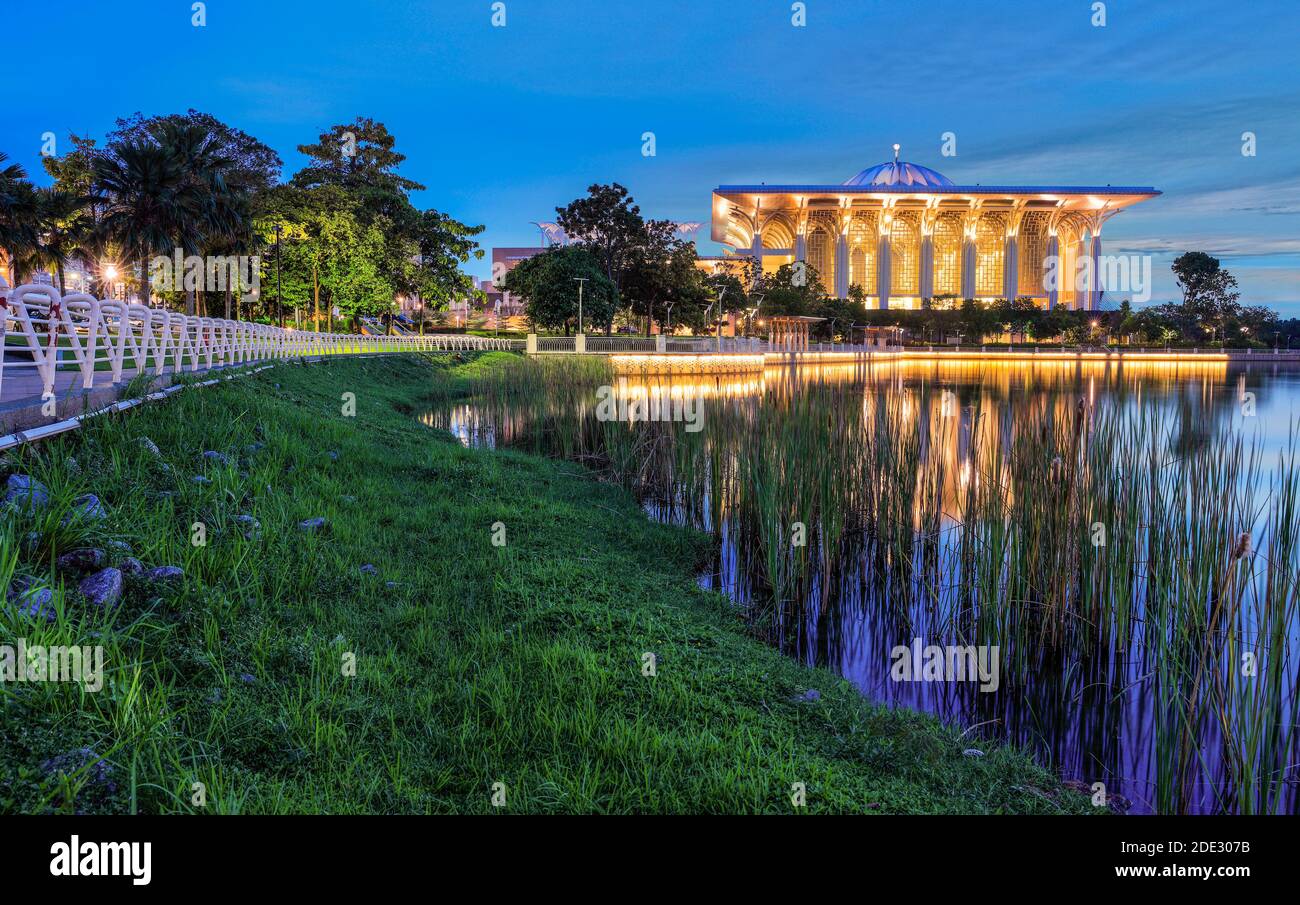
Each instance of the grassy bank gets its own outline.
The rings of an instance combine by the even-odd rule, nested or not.
[[[410,356],[275,367],[255,376],[190,391],[9,457],[4,472],[30,474],[50,488],[50,506],[33,514],[7,514],[0,535],[0,580],[21,574],[55,588],[53,624],[6,609],[0,619],[0,643],[104,645],[106,686],[95,694],[70,683],[0,684],[6,745],[0,748],[0,811],[280,812],[491,812],[493,784],[502,783],[506,812],[792,811],[791,784],[806,783],[808,812],[1081,812],[1089,805],[1015,751],[979,744],[986,756],[963,756],[976,743],[924,716],[872,707],[832,674],[805,669],[750,637],[723,597],[698,589],[691,576],[708,551],[707,536],[648,521],[627,492],[596,482],[574,465],[517,454],[470,451],[410,416],[465,391],[468,373],[493,366],[494,355],[466,363]],[[117,562],[129,554],[150,566],[183,567],[180,582],[128,578],[121,605],[100,611],[79,599],[75,574],[54,564],[68,550],[92,546]],[[65,518],[75,497],[91,491],[101,497],[106,519]],[[655,654],[655,677],[642,675],[645,653]],[[342,415],[346,393],[355,393],[355,417]],[[298,522],[324,517],[325,527],[306,532]],[[206,544],[192,544],[196,522],[204,526]]]

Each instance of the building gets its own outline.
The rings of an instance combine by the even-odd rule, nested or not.
[[[1029,297],[1046,307],[1098,308],[1101,292],[1099,273],[1102,225],[1119,210],[1161,194],[1151,187],[957,185],[936,171],[898,159],[899,145],[894,145],[894,160],[867,168],[839,185],[722,185],[713,191],[711,238],[748,258],[760,257],[764,274],[785,264],[804,260],[817,272],[828,293],[844,299],[853,285],[861,286],[872,308],[918,308],[924,299],[981,299]]]

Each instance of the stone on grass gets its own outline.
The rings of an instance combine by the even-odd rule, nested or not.
[[[137,576],[143,574],[144,570],[143,563],[138,559],[132,556],[127,556],[121,560],[118,566],[119,570],[126,576]]]
[[[233,521],[239,526],[243,534],[246,539],[251,539],[257,536],[260,532],[260,523],[254,516],[247,514],[241,514],[234,517]]]
[[[7,601],[18,615],[32,619],[44,618],[48,622],[54,622],[58,617],[52,605],[53,589],[39,586],[36,579],[27,576],[15,575],[6,596]]]
[[[111,781],[113,767],[98,756],[91,748],[84,747],[58,755],[43,762],[40,767],[48,775],[62,774],[69,776],[79,773],[86,777],[89,784],[103,786],[106,791],[111,792],[116,791],[116,784]]]
[[[327,520],[322,517],[314,517],[298,522],[299,529],[308,532],[316,532],[322,530],[327,524]]]
[[[184,577],[184,570],[179,567],[171,565],[159,566],[148,570],[144,576],[147,581],[155,583],[161,583],[178,584]]]
[[[339,457],[339,453],[334,450],[330,450],[325,454],[333,461],[337,461]]]
[[[106,549],[116,553],[128,556],[132,555],[132,549],[128,543],[118,540],[111,540],[105,543]]]
[[[45,507],[49,502],[49,491],[42,483],[28,475],[20,474],[9,475],[6,484],[6,493],[2,502],[24,509],[35,509]]]
[[[815,689],[808,689],[801,695],[795,698],[796,701],[801,702],[815,702],[820,700],[821,696],[819,691]]]
[[[86,494],[74,500],[71,508],[64,520],[65,524],[78,520],[97,521],[107,517],[107,512],[98,497],[94,494]]]
[[[161,452],[158,446],[148,436],[142,436],[137,439],[138,445],[151,457],[156,459],[161,458]]]
[[[211,485],[212,481],[204,475],[196,475],[191,479],[194,484],[201,486]]]
[[[369,563],[360,565],[360,573],[368,575],[377,575],[378,571],[377,567]]]
[[[227,455],[217,451],[209,450],[202,453],[202,458],[222,466],[226,466],[231,463]]]
[[[81,548],[70,551],[59,556],[57,560],[57,565],[60,570],[76,572],[88,572],[102,568],[106,563],[107,558],[104,550],[94,548]]]
[[[962,752],[964,756],[977,758],[986,756],[982,750],[975,748],[968,748]]]
[[[245,452],[250,456],[255,455],[266,448],[266,444],[261,442],[255,442],[245,446]]]
[[[79,591],[85,596],[92,605],[102,608],[115,607],[120,601],[122,593],[123,579],[122,572],[116,568],[110,567],[101,570],[82,580],[78,586]]]

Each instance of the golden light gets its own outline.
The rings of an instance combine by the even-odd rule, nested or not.
[[[118,269],[115,265],[110,263],[105,265],[104,269],[104,273],[106,280],[111,281],[117,280],[119,273]]]

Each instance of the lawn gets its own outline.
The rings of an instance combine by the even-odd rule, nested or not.
[[[400,356],[285,365],[94,421],[76,434],[8,454],[3,474],[29,474],[49,487],[48,508],[6,514],[0,532],[0,582],[18,575],[53,588],[54,623],[7,608],[0,617],[0,643],[104,645],[106,679],[98,693],[67,682],[0,684],[5,745],[0,751],[0,812],[866,812],[1085,812],[1091,807],[1021,752],[971,739],[927,716],[873,706],[833,674],[805,668],[750,637],[725,597],[699,588],[692,577],[709,552],[708,536],[648,520],[629,494],[594,480],[577,465],[513,453],[469,450],[411,416],[467,392],[469,376],[506,353],[480,356]],[[78,547],[102,550],[109,562],[181,567],[179,582],[128,575],[120,604],[100,609],[79,598],[77,568],[57,566],[57,557]],[[67,517],[76,496],[96,493],[107,511],[103,519]],[[346,394],[355,394],[355,416],[345,415]],[[306,531],[298,523],[316,517],[326,524]],[[806,807],[791,803],[798,788],[806,789]]]

